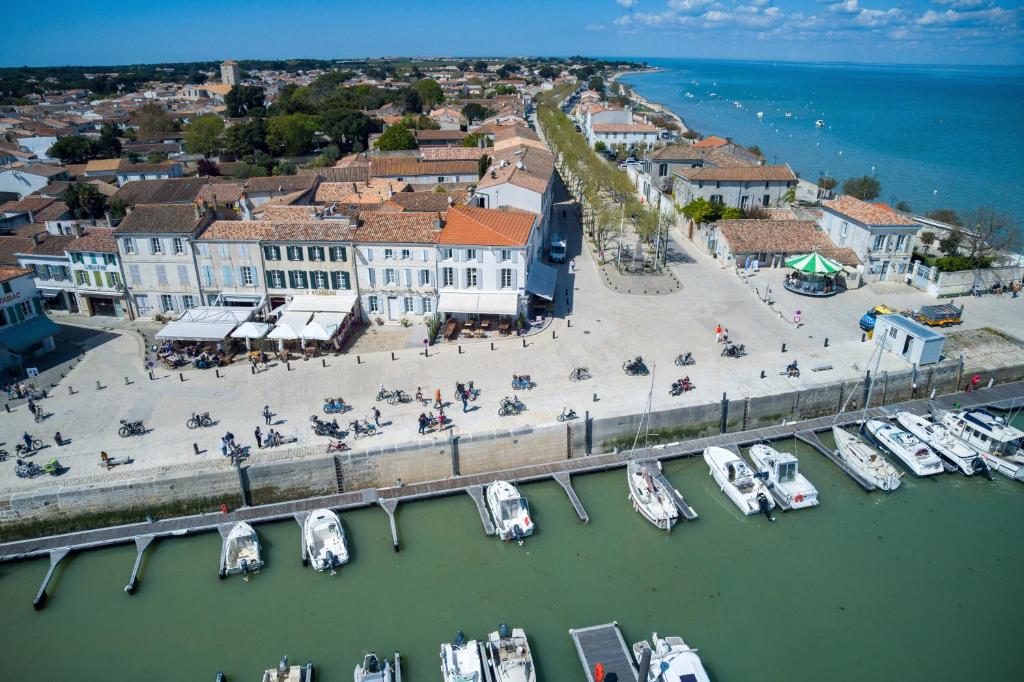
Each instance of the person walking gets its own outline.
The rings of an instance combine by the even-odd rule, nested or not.
[[[31,414],[35,417],[37,410],[37,406],[33,399],[30,398],[27,404],[27,406]]]
[[[463,408],[464,413],[468,412],[468,393],[464,390],[461,395],[461,400]]]
[[[419,426],[419,434],[424,435],[427,425],[427,419],[425,414],[421,413],[418,418]]]
[[[257,443],[259,449],[263,448],[262,432],[259,426],[257,426],[254,432],[255,439]]]
[[[225,437],[222,437],[221,448],[222,456],[227,456],[228,452],[228,443],[226,435]]]
[[[379,429],[381,425],[380,422],[380,418],[381,414],[379,409],[375,405],[373,408],[373,414],[375,424]]]
[[[441,388],[436,388],[434,396],[434,409],[440,409],[443,405],[441,398]]]
[[[24,442],[26,452],[30,452],[33,450],[32,445],[32,437],[25,431],[22,438]]]
[[[265,425],[271,425],[271,419],[273,415],[269,407],[269,405],[265,405],[263,410],[263,414],[265,421]]]
[[[438,425],[439,425],[438,429],[441,433],[445,430],[446,426],[447,418],[442,409],[440,409],[438,417]]]
[[[717,324],[715,330],[715,343],[721,343],[722,339],[722,334],[723,330],[720,324]]]
[[[722,342],[728,345],[729,343],[729,333],[727,328],[722,329]]]

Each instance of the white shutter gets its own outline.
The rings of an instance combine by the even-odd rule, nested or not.
[[[418,315],[423,313],[422,299],[418,297],[414,297],[414,312]]]
[[[148,250],[148,255],[155,255],[155,253],[153,247],[153,243],[151,239],[144,239],[143,241],[145,242]]]
[[[372,268],[368,268],[368,275],[369,285],[371,288],[375,287],[375,270]]]
[[[429,261],[428,260],[428,250],[424,248],[421,252],[422,260],[425,262]]]
[[[511,268],[511,285],[512,289],[517,289],[517,268]]]
[[[484,284],[483,279],[483,268],[476,268],[477,280],[477,288],[482,289]]]
[[[368,262],[372,262],[373,260],[373,250],[367,247],[366,252],[366,258]]]
[[[404,269],[405,279],[405,287],[412,287],[412,276],[411,274],[412,270],[408,268]]]

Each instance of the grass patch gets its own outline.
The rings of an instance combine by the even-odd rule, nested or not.
[[[659,428],[649,434],[647,440],[648,444],[653,445],[678,441],[682,441],[717,433],[719,426],[719,422],[707,422],[699,424],[666,428]],[[617,447],[620,451],[630,449],[633,445],[635,434],[616,437],[602,441],[603,451],[610,452]]]

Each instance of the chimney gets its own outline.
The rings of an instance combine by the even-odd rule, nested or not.
[[[443,229],[445,223],[439,212],[434,222],[434,227],[439,230]]]
[[[196,201],[194,204],[194,209],[196,221],[202,218],[203,212],[200,206],[200,202]]]

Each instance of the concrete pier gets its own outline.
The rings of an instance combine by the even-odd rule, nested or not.
[[[400,550],[400,544],[396,521],[396,512],[399,501],[396,497],[389,499],[379,498],[378,503],[381,507],[387,513],[392,537],[393,549],[397,554]]]
[[[584,523],[589,523],[589,517],[574,489],[571,482],[571,475],[567,472],[560,472],[553,475],[554,480],[561,486],[567,495],[579,519]]]
[[[67,547],[49,552],[50,562],[49,568],[33,601],[33,607],[37,610],[43,609],[48,599],[47,588],[57,567],[71,552]]]
[[[143,535],[135,537],[135,543],[137,552],[136,557],[129,580],[123,590],[128,594],[133,594],[137,587],[141,565],[145,551],[155,539],[155,535]]]
[[[496,531],[491,518],[484,499],[484,485],[472,485],[465,489],[474,501],[477,507],[485,533],[488,535],[495,535]]]

